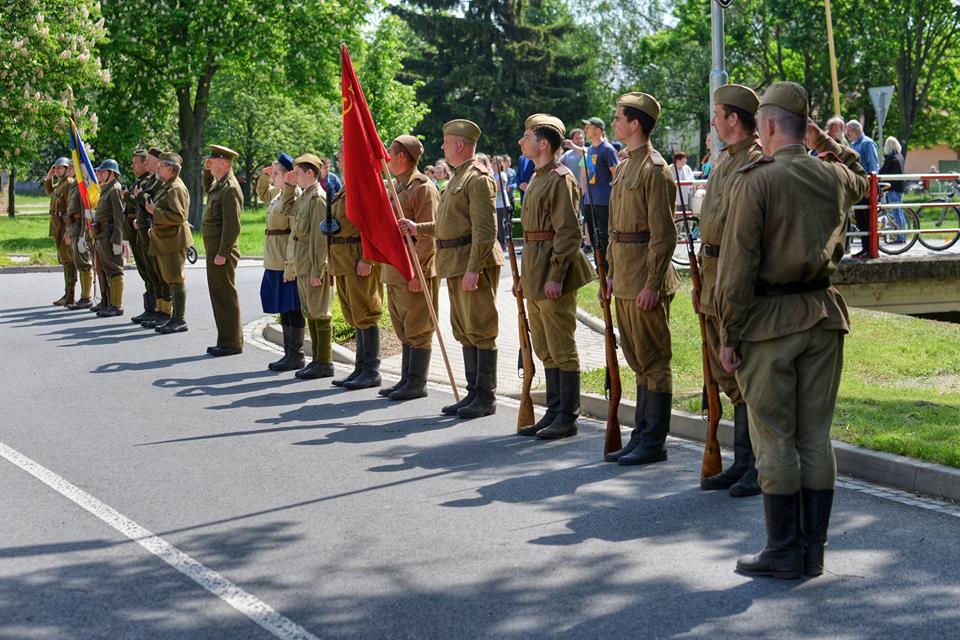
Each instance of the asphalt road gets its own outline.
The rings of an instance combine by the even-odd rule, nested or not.
[[[128,316],[109,320],[50,307],[62,280],[58,274],[0,275],[1,442],[10,449],[0,461],[0,638],[231,639],[284,637],[353,638],[801,638],[956,638],[960,614],[960,518],[950,506],[910,505],[870,495],[864,488],[838,490],[828,557],[829,575],[797,583],[747,579],[732,572],[737,555],[758,551],[764,541],[760,499],[735,499],[697,489],[700,452],[688,443],[670,441],[670,462],[641,470],[600,463],[601,426],[588,421],[577,438],[549,444],[512,435],[516,413],[504,402],[496,416],[467,423],[440,417],[437,409],[451,398],[438,389],[423,401],[399,404],[379,399],[375,391],[341,392],[324,381],[303,382],[265,370],[274,355],[249,344],[241,356],[213,360],[203,354],[215,337],[202,270],[188,271],[188,333],[169,337],[142,330],[127,320],[142,290],[128,271]],[[286,618],[271,632],[191,578],[202,567],[246,591],[256,606],[267,605]],[[27,457],[115,511],[83,508],[10,461],[10,450]],[[182,572],[146,549],[157,540],[134,542],[106,522],[126,518],[161,538],[197,566]],[[241,268],[238,277],[245,322],[259,317],[259,268]]]

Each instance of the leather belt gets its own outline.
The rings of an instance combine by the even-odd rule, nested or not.
[[[349,236],[345,237],[335,236],[330,236],[331,244],[358,244],[362,241],[360,236]]]
[[[720,254],[720,247],[717,245],[713,245],[704,243],[702,246],[703,254],[709,257],[715,258],[719,258]]]
[[[523,238],[525,242],[535,242],[552,240],[557,234],[553,231],[523,231]]]
[[[182,223],[165,223],[153,222],[151,226],[159,228],[180,227]]]
[[[756,296],[763,297],[770,297],[792,295],[828,289],[831,285],[830,278],[823,278],[804,282],[780,284],[767,283],[758,281],[755,285],[754,292]]]
[[[126,214],[126,218],[129,220],[134,220],[137,218],[137,214]]]
[[[270,236],[289,235],[292,231],[288,228],[286,229],[265,229],[265,235]]]
[[[436,244],[437,248],[453,248],[467,245],[472,242],[472,235],[467,235],[462,237],[445,240],[436,239]]]
[[[610,238],[617,242],[624,243],[648,243],[650,239],[650,231],[633,232],[633,233],[614,231],[610,232]]]

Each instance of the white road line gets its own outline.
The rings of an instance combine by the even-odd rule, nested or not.
[[[317,640],[319,639],[251,594],[189,556],[159,537],[53,472],[0,441],[0,456],[34,477],[98,518],[125,536],[170,565],[277,637],[283,640]]]

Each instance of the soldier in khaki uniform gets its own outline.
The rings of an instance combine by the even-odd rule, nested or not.
[[[850,330],[845,302],[829,281],[843,255],[846,220],[850,207],[868,191],[868,177],[853,150],[839,145],[808,119],[807,92],[794,82],[772,83],[761,100],[757,120],[764,156],[740,169],[732,187],[719,264],[716,297],[721,323],[721,363],[735,374],[749,411],[751,434],[763,496],[768,543],[759,555],[740,559],[736,565],[739,572],[788,579],[821,574],[836,473],[830,431],[841,373],[844,334]],[[814,140],[820,158],[810,156],[802,143],[806,134]]]
[[[526,119],[524,135],[518,140],[522,154],[535,163],[535,172],[528,185],[523,202],[521,220],[524,231],[524,252],[521,277],[522,294],[526,297],[533,348],[543,363],[546,382],[547,412],[536,424],[519,429],[521,435],[534,435],[543,439],[557,439],[576,435],[579,410],[580,382],[579,359],[574,335],[576,327],[576,291],[596,277],[587,259],[580,249],[582,238],[578,218],[581,196],[577,178],[558,160],[565,131],[563,121],[547,114],[536,114]]]
[[[54,241],[57,251],[58,262],[63,267],[65,287],[64,295],[53,303],[54,306],[67,306],[75,303],[75,287],[77,279],[77,270],[73,263],[73,254],[70,244],[69,236],[66,231],[67,223],[67,207],[70,188],[76,181],[71,174],[73,170],[70,160],[65,157],[57,159],[48,172],[43,183],[45,192],[51,197],[49,212],[50,217],[49,228],[49,235]]]
[[[293,159],[288,153],[281,153],[271,165],[264,168],[255,189],[260,200],[267,204],[267,210],[264,247],[264,273],[261,283],[260,295],[262,308],[265,313],[279,314],[283,334],[284,356],[278,360],[269,364],[268,369],[276,371],[288,371],[302,369],[305,364],[303,349],[305,322],[302,312],[295,278],[285,281],[283,276],[288,264],[288,249],[295,220],[294,205],[297,194],[296,181],[293,172]]]
[[[144,205],[152,220],[149,249],[150,255],[154,257],[162,280],[171,291],[172,303],[171,319],[155,327],[156,331],[162,334],[185,332],[188,328],[184,318],[186,298],[184,283],[187,246],[194,244],[188,221],[190,202],[189,190],[180,177],[183,160],[177,153],[169,152],[159,156],[158,175],[162,183],[153,200]]]
[[[243,199],[239,184],[232,170],[232,161],[238,154],[229,148],[211,144],[211,153],[205,167],[205,182],[210,184],[206,208],[203,216],[202,229],[206,258],[207,283],[218,333],[217,344],[207,349],[207,353],[216,357],[242,353],[243,341],[239,302],[236,286],[236,270],[239,259],[239,249],[237,243],[241,228],[240,217]]]
[[[150,253],[150,246],[152,218],[145,208],[146,203],[153,199],[163,182],[158,175],[159,159],[163,152],[156,148],[150,148],[144,162],[147,173],[140,185],[135,186],[132,190],[136,205],[136,218],[133,223],[137,230],[138,240],[143,252],[154,295],[154,310],[142,316],[137,316],[142,327],[153,329],[166,323],[170,320],[172,312],[172,294],[170,288],[162,279],[156,257]]]
[[[397,402],[427,396],[426,386],[432,353],[432,343],[434,328],[419,278],[415,277],[408,282],[391,265],[382,265],[382,280],[387,286],[390,316],[395,331],[403,346],[401,377],[396,385],[381,390],[379,394]],[[391,143],[388,168],[395,178],[398,197],[404,217],[415,223],[433,223],[439,200],[439,193],[432,180],[418,170],[417,165],[423,151],[422,143],[413,135],[401,135]],[[439,280],[436,275],[435,262],[436,249],[432,237],[424,236],[417,238],[415,249],[435,310],[438,305]]]
[[[97,177],[100,187],[100,196],[95,215],[94,226],[96,237],[96,249],[100,266],[108,283],[107,289],[108,297],[107,303],[96,315],[103,317],[114,317],[123,315],[124,266],[122,229],[125,221],[125,211],[121,194],[122,189],[119,179],[120,171],[118,163],[112,159],[106,159],[96,169]]]
[[[706,490],[729,490],[730,496],[741,497],[760,494],[754,457],[750,440],[747,409],[734,376],[724,370],[719,360],[719,319],[714,297],[714,289],[717,278],[717,265],[731,187],[739,168],[754,161],[763,154],[756,131],[756,113],[760,99],[753,90],[740,85],[728,84],[717,89],[714,94],[715,104],[712,123],[725,147],[717,156],[710,174],[706,196],[702,205],[700,221],[701,241],[700,259],[702,280],[702,300],[694,299],[694,309],[703,314],[706,331],[706,344],[712,376],[734,404],[734,449],[735,457],[733,465],[719,474],[701,480],[701,487]]]
[[[421,233],[434,237],[437,249],[436,265],[439,276],[446,279],[450,301],[453,333],[462,346],[468,392],[459,402],[442,408],[442,413],[469,419],[493,414],[496,410],[497,349],[498,319],[496,295],[503,258],[496,232],[495,186],[492,174],[476,156],[476,144],[481,134],[479,127],[471,121],[459,119],[447,122],[443,127],[444,141],[442,147],[446,161],[453,167],[453,174],[441,196],[435,222],[418,223],[408,220],[400,220],[401,229],[412,236]]]
[[[284,275],[284,281],[296,280],[301,307],[311,338],[312,362],[294,375],[301,379],[313,379],[333,376],[331,307],[332,303],[332,279],[327,272],[328,250],[327,236],[320,231],[320,225],[326,214],[326,200],[319,187],[321,160],[316,154],[306,153],[295,159],[293,172],[301,191],[294,204],[295,218],[291,240],[288,244],[288,257]]]
[[[81,286],[80,298],[74,303],[65,307],[71,310],[88,309],[92,308],[92,290],[93,278],[91,257],[87,240],[88,231],[79,186],[75,181],[69,188],[67,204],[66,231],[72,252],[74,266],[78,274]]]
[[[139,232],[137,228],[138,210],[138,200],[135,194],[138,190],[150,176],[147,166],[146,159],[149,155],[147,149],[136,149],[132,157],[132,169],[134,176],[134,181],[128,188],[124,188],[121,193],[126,211],[123,229],[123,235],[131,250],[138,273],[144,282],[145,290],[143,297],[144,312],[132,317],[131,322],[139,323],[156,313],[156,296],[154,288],[154,278],[152,273],[153,259],[148,255],[146,245],[141,241]]]
[[[672,401],[672,349],[669,325],[669,307],[681,282],[670,260],[676,245],[676,231],[673,218],[676,184],[662,156],[652,147],[649,138],[659,116],[660,106],[654,96],[634,91],[619,97],[613,124],[614,134],[627,148],[627,158],[619,164],[612,186],[610,202],[608,271],[605,295],[614,296],[623,352],[636,377],[637,393],[636,425],[629,441],[621,450],[606,455],[605,459],[624,465],[648,464],[667,460],[665,440],[669,430]]]

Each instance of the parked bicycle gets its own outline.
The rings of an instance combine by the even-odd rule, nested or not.
[[[919,220],[916,212],[912,209],[900,207],[903,218],[903,227],[898,223],[892,209],[881,209],[878,221],[878,227],[880,231],[879,240],[879,250],[883,253],[890,255],[897,255],[902,254],[910,250],[918,240],[919,234],[910,232],[919,228]],[[881,193],[881,203],[888,204],[889,183],[880,183]],[[903,231],[903,233],[886,233],[893,231]]]
[[[960,201],[956,204],[947,204],[941,207],[927,207],[919,209],[917,213],[920,229],[944,229],[943,232],[922,233],[918,235],[919,242],[926,248],[937,251],[943,251],[953,246],[960,238]],[[960,181],[953,181],[946,184],[945,201],[956,202],[960,194]]]
[[[694,252],[698,254],[701,242],[700,237],[699,216],[689,212],[684,213],[679,211],[674,213],[674,219],[677,237],[677,244],[671,259],[676,266],[689,266],[689,262],[687,250],[688,238],[686,233],[685,220],[689,225],[690,230],[694,243]]]

